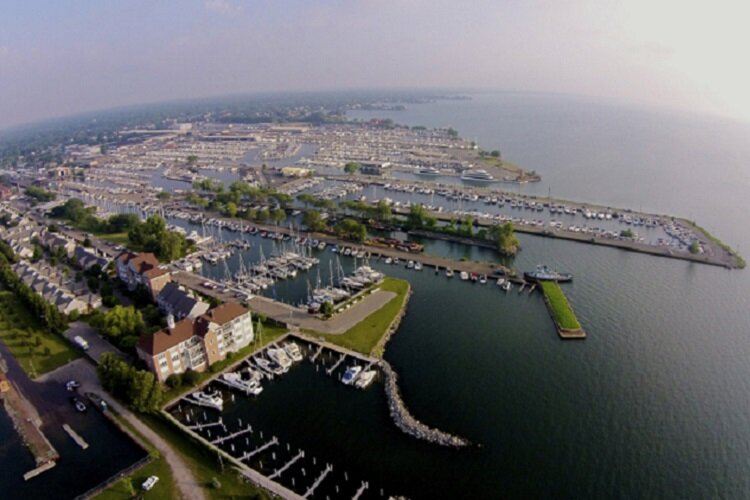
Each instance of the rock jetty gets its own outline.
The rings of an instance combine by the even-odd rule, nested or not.
[[[468,440],[445,432],[437,429],[432,428],[421,422],[411,415],[402,400],[400,394],[397,382],[398,376],[386,360],[381,360],[380,364],[385,376],[385,389],[388,400],[390,414],[398,428],[404,432],[415,437],[438,445],[458,448],[468,446],[471,444]]]

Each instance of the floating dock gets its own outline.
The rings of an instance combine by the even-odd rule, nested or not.
[[[79,435],[67,424],[63,424],[63,428],[68,435],[74,440],[78,446],[85,450],[89,447],[89,444]]]

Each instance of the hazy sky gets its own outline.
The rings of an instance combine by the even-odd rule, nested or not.
[[[750,119],[750,73],[746,53],[750,45],[750,1],[642,0],[489,0],[179,0],[89,0],[2,0],[0,7],[0,127],[65,114],[149,101],[272,90],[307,90],[365,87],[458,87],[561,92],[649,102]]]

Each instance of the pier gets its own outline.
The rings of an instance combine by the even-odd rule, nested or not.
[[[326,467],[322,472],[315,481],[308,489],[303,496],[305,498],[309,498],[326,477],[329,473],[333,471],[333,467],[328,463]]]
[[[268,476],[269,479],[274,479],[279,476],[289,468],[296,462],[304,457],[305,455],[304,451],[300,450],[296,456],[294,457],[281,468],[275,471],[272,475]]]
[[[313,361],[313,364],[322,352],[323,351],[323,347],[322,345],[318,347],[318,348],[311,358],[310,359],[312,363]]]
[[[369,486],[368,482],[363,481],[361,485],[356,492],[352,499],[353,500],[358,500],[359,498]]]
[[[67,424],[63,424],[63,428],[65,431],[73,440],[78,446],[85,450],[89,447],[88,443],[79,435]]]
[[[223,421],[222,418],[218,418],[220,419],[216,422],[207,423],[203,424],[197,424],[190,426],[186,426],[188,429],[200,431],[204,429],[216,426],[219,426],[224,427]]]
[[[330,375],[343,363],[346,357],[346,355],[345,354],[341,354],[339,358],[334,365],[327,369],[326,368],[326,372],[329,376]]]
[[[240,461],[244,461],[254,456],[275,445],[279,444],[278,439],[274,436],[271,440],[252,451],[244,453],[239,459]]]
[[[252,428],[249,424],[246,428],[240,430],[226,436],[220,437],[210,442],[214,445],[220,444],[224,442],[247,433],[252,433]]]

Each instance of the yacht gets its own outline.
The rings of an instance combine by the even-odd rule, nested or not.
[[[551,270],[545,265],[538,265],[535,271],[528,271],[523,274],[528,280],[535,281],[549,281],[564,282],[571,281],[573,278],[572,274],[568,273],[562,273]]]
[[[423,267],[421,263],[422,262],[415,262],[414,266],[414,270],[419,271],[421,271]]]
[[[468,280],[469,278],[469,274],[465,271],[461,271],[460,274],[460,279],[464,281]]]
[[[291,342],[284,345],[284,350],[288,356],[293,360],[291,361],[297,362],[302,361],[303,357],[302,353],[298,345],[293,342]]]
[[[446,277],[451,278],[454,276],[454,271],[452,269],[448,268],[447,270],[446,268]]]
[[[356,365],[354,366],[348,367],[344,374],[342,378],[342,382],[346,385],[352,385],[362,370],[362,367]]]
[[[407,269],[413,269],[415,266],[415,262],[413,260],[409,260],[406,265]]]
[[[418,169],[417,173],[421,175],[437,176],[440,175],[440,171],[437,169],[433,167],[424,167],[419,169]]]
[[[498,278],[496,283],[498,287],[503,287],[505,283],[505,279],[501,277],[502,278]]]
[[[387,257],[384,262],[384,263],[388,265],[392,264],[393,260],[391,257]]]
[[[369,386],[375,378],[376,372],[375,370],[367,370],[362,372],[355,382],[355,386],[360,389],[363,389]]]
[[[481,275],[479,278],[479,283],[481,284],[485,284],[487,283],[487,279],[486,275]]]
[[[253,359],[258,368],[266,374],[269,378],[269,379],[273,377],[274,373],[272,369],[271,370],[271,365],[270,361],[259,356],[253,357]]]
[[[223,410],[223,399],[218,392],[214,392],[210,393],[205,391],[197,391],[192,394],[192,402],[200,406],[211,408],[221,411]]]
[[[494,177],[485,170],[481,169],[472,169],[470,170],[465,170],[461,176],[461,180],[477,181],[486,182],[491,182],[495,180]]]
[[[292,361],[287,354],[284,349],[271,347],[267,349],[266,354],[270,360],[274,362],[286,370],[292,365]]]
[[[257,381],[253,380],[244,380],[239,373],[230,372],[222,374],[221,377],[225,384],[246,394],[259,395],[263,389]]]

